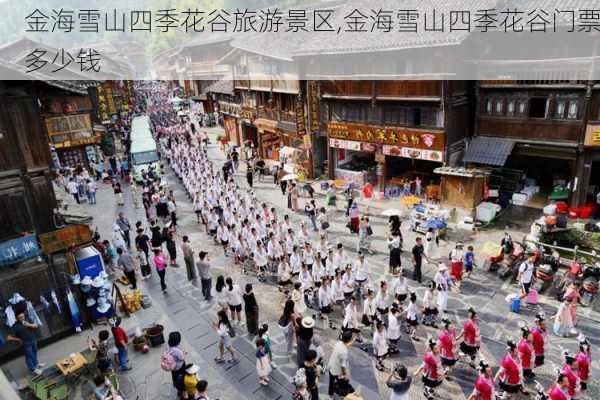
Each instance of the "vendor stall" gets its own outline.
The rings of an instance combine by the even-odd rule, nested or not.
[[[445,236],[447,226],[446,221],[449,217],[449,210],[438,207],[440,206],[430,204],[426,205],[418,204],[412,208],[410,215],[410,224],[413,231],[425,234],[430,229],[436,229],[440,238]]]
[[[489,175],[488,171],[481,169],[454,167],[442,167],[434,169],[434,173],[441,175],[440,196],[441,203],[446,206],[463,208],[468,209],[474,209],[484,198],[484,187],[486,179]]]

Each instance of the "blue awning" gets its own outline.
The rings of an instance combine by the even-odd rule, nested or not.
[[[495,137],[477,136],[471,140],[467,148],[463,157],[463,163],[475,163],[496,166],[504,166],[508,157],[511,153],[515,145],[515,141],[508,139]]]

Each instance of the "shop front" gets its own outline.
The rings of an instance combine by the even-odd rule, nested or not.
[[[433,170],[444,162],[445,136],[443,131],[413,129],[401,127],[390,127],[333,122],[328,124],[328,136],[330,151],[330,159],[334,161],[330,175],[334,178],[353,182],[357,185],[363,185],[368,182],[377,183],[379,192],[385,191],[385,195],[389,197],[398,196],[407,183],[414,192],[416,177],[420,179],[423,187],[430,184],[438,184]]]
[[[258,156],[273,165],[282,163],[287,164],[293,164],[293,172],[303,177],[311,177],[312,168],[310,154],[310,139],[307,134],[299,135],[296,130],[294,124],[288,124],[262,118],[254,120],[258,133]]]
[[[225,133],[226,138],[231,145],[240,146],[241,144],[238,132],[238,119],[229,115],[223,114],[223,125]]]
[[[88,167],[90,162],[97,162],[99,158],[99,150],[98,146],[101,141],[102,134],[93,128],[90,113],[69,115],[57,117],[45,117],[45,124],[50,143],[55,150],[61,167],[69,167],[73,168],[79,166]]]

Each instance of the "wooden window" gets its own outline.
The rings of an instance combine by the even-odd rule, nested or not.
[[[564,119],[566,105],[566,101],[561,99],[558,99],[555,103],[554,111],[553,114],[553,118],[556,119]]]
[[[492,100],[491,98],[487,98],[486,101],[486,113],[491,116],[493,107]]]
[[[578,117],[578,101],[570,101],[569,104],[567,116],[568,119],[577,119]]]
[[[547,113],[547,109],[548,99],[545,97],[535,97],[529,99],[529,107],[528,116],[531,118],[539,118],[541,119],[546,118]]]
[[[519,101],[518,108],[518,112],[519,116],[525,116],[527,108],[527,100],[525,99],[523,99]]]
[[[494,114],[497,115],[504,115],[504,99],[496,99],[495,102]]]
[[[507,116],[514,116],[515,112],[515,106],[516,100],[514,99],[509,99],[507,103]]]

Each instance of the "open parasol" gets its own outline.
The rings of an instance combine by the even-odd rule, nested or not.
[[[282,181],[297,180],[298,178],[299,177],[295,174],[288,174],[281,178]]]
[[[402,215],[402,211],[397,209],[387,209],[382,212],[381,215],[389,217],[392,216],[400,216]]]

